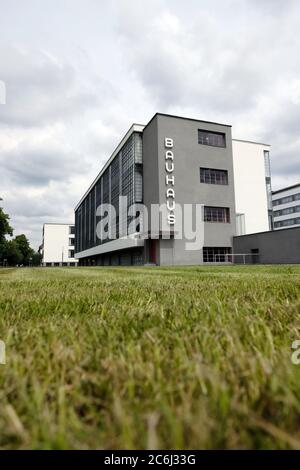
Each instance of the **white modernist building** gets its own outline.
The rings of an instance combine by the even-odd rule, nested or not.
[[[232,141],[235,197],[237,228],[237,235],[243,235],[267,231],[272,229],[272,198],[271,183],[270,160],[270,145],[248,141],[233,139]]]
[[[76,233],[75,254],[81,265],[126,265],[130,264],[187,265],[215,262],[227,262],[233,253],[233,236],[268,231],[272,226],[271,180],[269,159],[270,145],[232,139],[231,125],[160,113],[156,113],[146,125],[133,124],[116,148],[98,175],[75,207],[75,221]],[[190,249],[190,239],[183,234],[179,237],[172,234],[169,238],[165,236],[165,225],[175,228],[175,207],[183,208],[187,205],[203,205],[198,214],[203,232],[202,249]],[[167,214],[157,218],[157,224],[154,231],[148,229],[155,220],[151,212],[153,206],[166,206]],[[138,221],[133,214],[138,204],[144,204],[146,216]],[[103,207],[109,203],[114,216],[104,216]],[[109,217],[114,228],[113,232],[107,229]],[[125,203],[120,206],[120,197],[127,199]],[[196,234],[199,239],[202,235],[199,229]]]
[[[42,266],[76,266],[78,261],[74,257],[75,231],[74,224],[45,223],[43,227],[43,241],[41,250],[42,252]]]
[[[295,185],[280,189],[272,192],[273,211],[274,221],[274,228],[275,230],[293,227],[300,227],[300,183]]]

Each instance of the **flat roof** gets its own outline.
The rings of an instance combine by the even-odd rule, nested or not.
[[[300,228],[300,226],[293,226],[289,227],[286,227],[278,229],[274,230],[276,229],[260,232],[256,232],[248,234],[240,235],[234,235],[233,238],[251,237],[253,236],[265,234],[279,234],[283,231],[292,230],[299,230]]]
[[[262,235],[268,233],[278,233],[283,232],[286,230],[300,230],[300,226],[298,224],[297,227],[287,227],[281,228],[274,230],[266,230],[263,232],[246,233],[243,235],[233,235],[233,238],[252,237],[255,237],[255,235]]]
[[[276,194],[287,191],[288,190],[293,189],[299,187],[300,187],[300,183],[299,183],[286,187],[280,189],[275,191],[272,191],[273,196],[275,194]]]
[[[233,138],[232,141],[234,141],[246,143],[252,144],[265,146],[270,147],[272,146],[269,144],[264,143],[260,142],[252,141],[248,140],[238,139]]]
[[[151,123],[154,118],[158,116],[162,116],[166,117],[179,119],[191,121],[203,123],[217,125],[227,127],[232,127],[232,125],[221,123],[211,121],[203,120],[181,116],[170,114],[157,112],[154,115],[146,125],[145,127],[146,127]]]
[[[71,226],[73,225],[74,227],[75,223],[74,222],[72,223],[67,224],[69,223],[44,223],[43,226],[48,225],[66,225]]]

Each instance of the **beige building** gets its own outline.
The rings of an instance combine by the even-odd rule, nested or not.
[[[78,261],[74,257],[75,231],[75,226],[72,224],[46,223],[43,227],[43,241],[41,249],[42,255],[42,266],[76,266]]]

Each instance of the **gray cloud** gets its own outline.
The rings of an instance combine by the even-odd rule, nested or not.
[[[86,170],[84,159],[75,153],[68,152],[63,149],[47,148],[46,143],[38,148],[23,148],[20,144],[16,149],[2,154],[0,158],[1,168],[5,176],[3,176],[17,185],[24,186],[34,186],[38,187],[47,185],[52,181],[68,181],[75,172],[81,172]]]
[[[281,15],[285,15],[285,13],[290,11],[290,8],[297,5],[297,0],[285,0],[284,2],[281,0],[250,0],[255,7],[259,8],[265,12],[276,15],[281,14]],[[245,1],[249,6],[249,0]]]
[[[0,107],[0,124],[20,126],[38,126],[55,121],[67,119],[77,114],[81,114],[99,105],[99,98],[92,84],[78,79],[75,69],[65,60],[60,61],[45,52],[38,50],[30,50],[8,45],[0,48],[1,61],[4,65],[1,71],[1,78],[6,84],[7,105]]]
[[[259,97],[270,90],[277,78],[279,70],[281,75],[289,75],[290,55],[286,56],[286,48],[290,46],[296,57],[299,40],[286,44],[287,36],[278,35],[278,30],[289,32],[290,23],[284,23],[281,15],[274,18],[260,17],[251,6],[251,2],[247,3],[247,21],[245,21],[245,6],[240,9],[241,2],[232,2],[232,11],[224,9],[221,2],[217,2],[220,7],[219,16],[213,16],[210,10],[191,9],[190,19],[186,21],[176,14],[176,9],[164,10],[158,15],[149,19],[145,24],[141,21],[143,12],[137,21],[138,25],[143,23],[143,30],[132,28],[128,17],[131,13],[124,11],[120,17],[120,29],[132,68],[151,99],[164,108],[192,106],[202,111],[211,110],[225,114],[230,110],[236,113],[254,108]],[[286,15],[289,6],[284,7]]]

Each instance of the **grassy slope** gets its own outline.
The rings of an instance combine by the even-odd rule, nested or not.
[[[150,268],[122,268],[34,269],[0,270],[0,338],[7,342],[7,366],[0,365],[0,448],[291,448],[300,447],[300,366],[292,365],[290,360],[292,340],[300,339],[300,267],[243,267]]]

